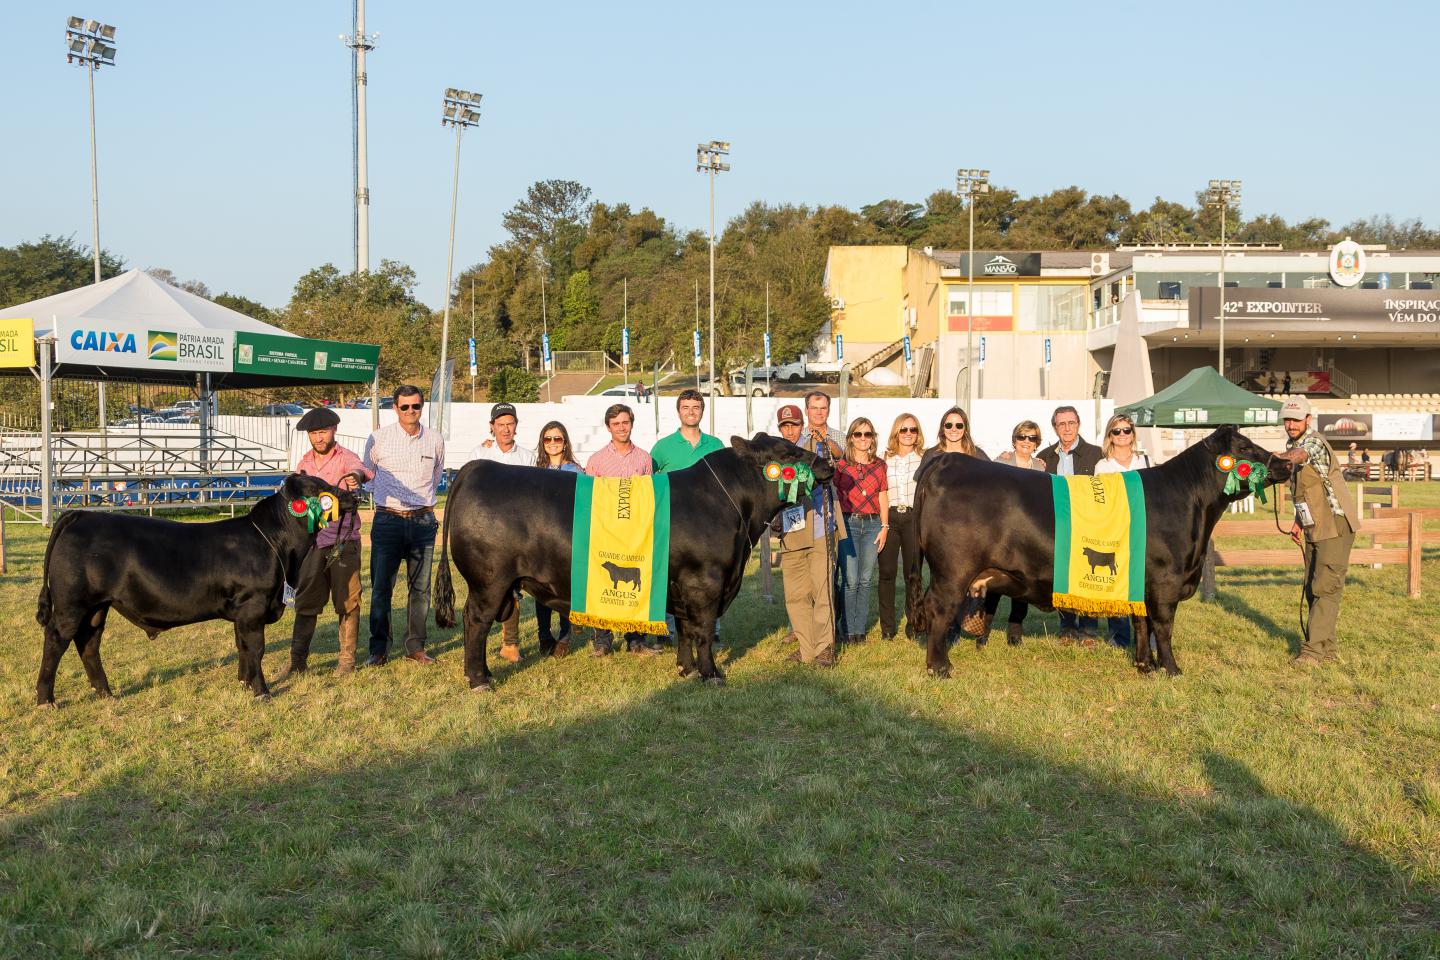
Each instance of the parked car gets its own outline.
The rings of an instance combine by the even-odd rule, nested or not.
[[[351,401],[347,407],[351,409],[361,409],[368,410],[371,406],[371,399],[368,397],[362,397]],[[379,409],[384,410],[388,410],[393,409],[394,397],[389,395],[379,397]]]
[[[268,404],[260,409],[258,416],[275,416],[298,417],[303,415],[305,411],[300,405],[291,403]]]
[[[752,371],[752,379],[750,387],[750,396],[759,397],[771,395],[771,382],[761,377],[756,379]],[[743,370],[731,374],[729,386],[730,396],[745,396],[745,376]]]
[[[634,384],[611,388],[601,392],[600,396],[627,397],[633,399],[638,399],[639,395],[636,390]],[[654,390],[647,387],[645,395],[648,398],[654,398]]]

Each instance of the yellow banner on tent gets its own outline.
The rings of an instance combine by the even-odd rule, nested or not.
[[[1052,476],[1052,493],[1056,517],[1053,598],[1055,608],[1087,615],[1147,616],[1144,597],[1147,523],[1143,481],[1138,471],[1098,476]]]
[[[34,326],[32,317],[0,320],[0,368],[32,367],[36,365]]]
[[[670,520],[669,476],[610,478],[577,477],[572,529],[571,624],[605,629],[662,635],[668,632],[665,617],[667,599]]]

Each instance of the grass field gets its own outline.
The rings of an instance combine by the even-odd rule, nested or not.
[[[1352,569],[1342,616],[1342,663],[1311,671],[1296,670],[1298,569],[1219,571],[1220,602],[1183,604],[1174,641],[1184,676],[1138,678],[1123,651],[1058,647],[1054,619],[1032,614],[1023,647],[957,645],[953,681],[927,679],[915,645],[877,639],[846,649],[836,670],[821,672],[785,665],[783,605],[764,603],[755,576],[725,619],[727,688],[677,681],[661,658],[536,660],[527,603],[526,661],[500,667],[493,696],[465,691],[456,632],[431,630],[437,669],[402,662],[333,680],[334,620],[322,625],[310,674],[277,685],[273,703],[255,703],[237,684],[229,625],[182,628],[153,641],[115,616],[103,650],[117,699],[94,700],[73,650],[61,662],[57,711],[32,706],[41,635],[33,619],[43,541],[40,530],[10,527],[12,572],[0,585],[0,952],[4,957],[959,957],[1440,957],[1440,550],[1428,550],[1421,601],[1404,599],[1402,568]],[[269,630],[268,673],[284,664],[289,618]],[[1403,503],[1440,506],[1438,485],[1402,489]]]

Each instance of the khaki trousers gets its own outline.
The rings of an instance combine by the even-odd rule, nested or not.
[[[1355,534],[1346,518],[1336,517],[1336,523],[1341,535],[1305,545],[1306,579],[1304,588],[1306,601],[1309,607],[1307,635],[1302,645],[1302,653],[1309,653],[1322,658],[1336,655],[1338,645],[1336,630],[1342,594]]]
[[[295,600],[295,621],[292,634],[291,655],[292,669],[304,669],[318,617],[328,603],[332,603],[339,618],[338,628],[341,666],[353,665],[358,633],[362,591],[360,577],[360,545],[358,540],[347,540],[342,543],[337,560],[327,568],[324,561],[331,550],[314,548],[307,554],[301,566]]]
[[[833,571],[830,566],[824,539],[809,548],[783,550],[780,557],[780,567],[788,617],[798,640],[801,662],[809,663],[826,651],[833,651],[834,644],[833,611]]]

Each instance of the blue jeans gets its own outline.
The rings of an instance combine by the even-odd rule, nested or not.
[[[375,656],[388,655],[391,639],[391,610],[394,588],[401,561],[406,563],[408,593],[407,602],[407,629],[404,646],[407,654],[423,651],[427,633],[427,621],[430,604],[431,569],[438,523],[433,514],[407,518],[377,510],[372,527],[370,567],[372,585],[369,652]]]
[[[571,633],[571,626],[568,613],[556,611],[536,600],[535,608],[538,636],[540,640],[547,642],[568,640]],[[559,632],[558,639],[552,632],[552,617],[558,617],[559,623]]]
[[[1119,647],[1128,647],[1131,643],[1131,623],[1129,617],[1111,617],[1107,619],[1108,633],[1110,642]]]
[[[841,543],[840,557],[843,574],[843,592],[845,624],[844,636],[864,635],[867,630],[870,595],[878,564],[878,551],[874,541],[879,534],[881,523],[877,514],[857,514],[846,515],[848,538]]]

